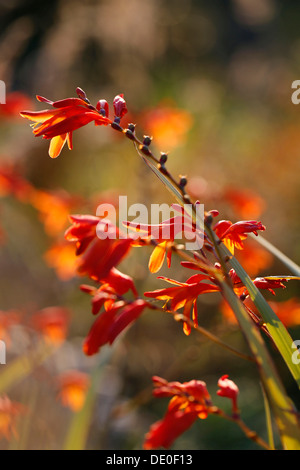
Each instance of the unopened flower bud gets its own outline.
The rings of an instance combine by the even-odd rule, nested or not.
[[[149,136],[144,136],[143,145],[147,146],[147,147],[151,144],[152,140],[153,139]]]
[[[185,187],[187,183],[187,178],[185,176],[181,176],[180,179],[180,180],[179,184],[181,188]]]
[[[76,90],[76,92],[79,98],[83,99],[85,101],[89,102],[89,100],[88,100],[85,92],[79,87],[77,87]]]
[[[128,130],[130,130],[133,134],[135,131],[135,129],[136,125],[132,123],[131,123],[129,124],[128,125]]]
[[[168,156],[166,153],[162,152],[161,155],[160,160],[160,164],[163,165],[167,162]]]
[[[122,94],[115,96],[113,103],[115,116],[116,117],[121,119],[128,111],[126,105],[126,103],[124,99],[124,95]]]
[[[109,113],[109,106],[107,101],[103,99],[99,100],[96,106],[96,108],[99,112],[99,113],[105,117],[108,117]]]

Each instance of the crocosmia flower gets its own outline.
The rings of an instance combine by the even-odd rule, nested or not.
[[[84,343],[83,348],[86,355],[91,355],[96,354],[103,345],[108,344],[112,344],[120,333],[138,318],[142,313],[149,303],[141,299],[138,299],[128,304],[123,301],[116,302],[110,309],[102,313],[93,324],[89,333]]]
[[[170,306],[172,310],[176,311],[183,307],[183,315],[188,318],[192,311],[192,319],[194,324],[198,325],[197,301],[198,295],[219,291],[219,286],[205,282],[201,282],[208,279],[208,276],[204,274],[197,274],[189,278],[185,283],[162,277],[158,277],[174,285],[174,287],[166,288],[144,293],[145,296],[161,300],[170,301]],[[186,335],[190,335],[191,329],[190,324],[184,321],[183,330]]]
[[[101,226],[99,217],[88,215],[72,215],[70,217],[72,224],[65,233],[65,239],[71,242],[75,242],[76,248],[76,255],[81,257],[78,266],[78,272],[82,275],[86,275],[95,280],[100,281],[107,278],[112,268],[116,267],[129,252],[133,242],[132,238],[119,238],[119,232],[117,227],[111,226],[114,232],[114,237],[99,238],[103,232]]]
[[[238,414],[237,398],[239,393],[239,390],[237,386],[232,380],[228,379],[228,375],[224,375],[219,379],[218,383],[219,389],[217,393],[219,396],[228,398],[232,400],[232,413],[234,414]]]
[[[144,449],[153,449],[161,447],[169,448],[177,437],[187,430],[198,418],[203,419],[207,418],[211,404],[210,396],[207,390],[205,382],[197,380],[193,380],[184,383],[176,382],[169,382],[155,375],[152,379],[155,388],[153,393],[155,397],[171,397],[167,411],[163,419],[153,424],[146,436],[144,444]]]
[[[113,122],[108,118],[108,105],[99,105],[95,107],[88,100],[84,91],[77,87],[77,98],[69,98],[57,101],[52,101],[41,96],[36,97],[38,101],[51,105],[54,109],[48,109],[40,111],[22,111],[19,115],[32,121],[33,132],[36,137],[41,136],[46,139],[50,139],[49,154],[51,158],[57,158],[66,142],[70,150],[73,148],[72,141],[72,137],[73,131],[82,127],[93,121],[97,125],[108,125]],[[114,101],[115,114],[120,118],[127,112],[126,105],[123,95],[118,95]],[[97,103],[100,103],[105,100],[101,100]]]
[[[260,222],[254,221],[241,221],[234,223],[228,220],[221,220],[214,226],[214,230],[219,239],[223,241],[225,245],[232,254],[234,253],[234,247],[241,250],[244,248],[243,241],[247,238],[247,234],[252,233],[257,236],[259,231],[263,231],[267,228]]]

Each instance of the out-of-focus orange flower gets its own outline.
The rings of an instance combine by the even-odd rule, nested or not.
[[[46,251],[44,257],[46,261],[49,266],[54,268],[58,276],[61,280],[66,281],[76,276],[76,272],[79,264],[79,260],[76,256],[74,252],[74,248],[71,244],[64,240],[55,243]]]
[[[258,230],[263,231],[267,228],[260,222],[250,220],[246,221],[241,221],[234,223],[228,220],[221,220],[214,226],[214,230],[219,239],[223,241],[225,245],[232,254],[234,254],[234,248],[242,250],[244,247],[243,242],[247,237],[247,233],[252,233],[258,236]]]
[[[273,255],[269,251],[262,247],[249,240],[247,243],[247,249],[243,250],[239,250],[236,255],[237,258],[250,276],[252,277],[255,276],[263,270],[270,267],[273,262]]]
[[[219,396],[228,398],[233,401],[232,402],[232,415],[239,414],[239,412],[237,404],[237,400],[239,392],[239,390],[237,386],[233,381],[228,379],[229,375],[224,375],[219,379],[218,383],[219,389],[217,393]]]
[[[0,397],[0,438],[3,437],[9,441],[13,437],[17,438],[18,436],[16,427],[17,421],[20,415],[24,414],[26,412],[26,408],[21,404],[17,402],[12,402],[8,396],[4,395]]]
[[[288,299],[290,300],[279,302],[270,302],[270,305],[273,310],[286,327],[290,327],[295,326],[300,324],[300,303],[299,299],[295,298]]]
[[[94,323],[84,343],[83,348],[86,355],[92,355],[97,353],[104,344],[112,344],[120,333],[139,317],[148,305],[148,303],[140,298],[127,304],[123,301],[116,302],[111,308],[100,315]]]
[[[161,148],[167,148],[167,150],[171,150],[177,146],[184,143],[188,133],[192,126],[193,122],[191,114],[184,110],[181,110],[169,104],[162,103],[156,107],[145,112],[142,118],[142,123],[149,135],[153,136],[157,144]]]
[[[2,164],[0,168],[0,196],[13,196],[22,201],[23,202],[27,202],[32,194],[33,188],[31,184],[19,174],[19,172],[15,165],[9,164]]]
[[[31,318],[31,324],[37,331],[41,332],[47,342],[51,343],[49,344],[59,345],[64,342],[67,336],[70,319],[70,313],[68,309],[62,307],[54,306],[52,307],[48,307],[34,314]]]
[[[31,105],[31,99],[25,94],[19,91],[15,91],[13,92],[7,93],[6,98],[6,104],[1,104],[0,109],[0,117],[9,118],[19,118],[20,110]]]
[[[8,345],[10,341],[10,328],[20,323],[21,317],[21,313],[13,310],[9,310],[11,311],[0,311],[0,340],[6,341],[5,342],[7,346]]]
[[[31,195],[30,202],[38,211],[40,218],[44,225],[46,233],[52,236],[60,234],[66,227],[68,223],[70,213],[79,202],[79,198],[71,195],[64,191],[56,191],[34,190]]]
[[[228,188],[224,188],[222,195],[222,200],[228,201],[238,217],[241,217],[242,219],[255,218],[259,218],[265,208],[265,203],[262,198],[252,191],[246,189]]]
[[[222,300],[219,305],[219,309],[226,321],[227,321],[231,324],[236,324],[238,323],[235,315],[231,307],[227,301],[226,300]]]
[[[81,410],[84,404],[86,398],[86,394],[90,384],[90,380],[88,374],[74,370],[70,370],[72,371],[67,371],[59,375],[57,379],[59,390],[58,396],[64,406],[69,407],[73,412],[77,412]]]
[[[209,276],[202,274],[197,274],[189,278],[185,283],[162,277],[158,279],[162,279],[170,283],[175,285],[175,287],[160,289],[150,292],[145,292],[144,295],[156,299],[170,301],[170,305],[172,310],[176,311],[183,307],[183,315],[188,318],[192,309],[192,319],[195,325],[199,325],[198,324],[197,299],[199,295],[219,291],[219,286],[202,282],[204,280],[208,280]],[[186,322],[184,322],[183,329],[185,334],[189,335],[191,331],[190,325]]]
[[[157,397],[172,397],[165,415],[163,419],[153,424],[146,436],[144,443],[144,449],[148,450],[162,447],[169,448],[177,437],[187,430],[198,418],[203,419],[207,418],[211,404],[210,396],[207,390],[205,382],[197,380],[193,380],[189,382],[182,383],[176,382],[169,382],[159,377],[154,376],[152,380],[155,388],[153,394]]]
[[[100,106],[96,107],[92,106],[86,97],[85,93],[81,89],[77,88],[77,92],[78,98],[69,98],[53,102],[41,96],[37,96],[38,101],[44,102],[53,106],[54,109],[38,111],[23,111],[19,114],[23,117],[33,121],[33,132],[35,136],[42,136],[46,139],[50,139],[49,155],[52,159],[58,157],[66,141],[70,150],[73,148],[72,141],[72,135],[73,131],[84,126],[93,121],[97,125],[108,125],[113,122],[105,115],[105,109]]]
[[[109,237],[102,239],[99,238],[102,230],[100,223],[101,219],[97,217],[86,215],[72,215],[70,218],[73,224],[65,233],[65,239],[71,242],[75,242],[76,246],[76,254],[81,256],[78,268],[78,272],[82,275],[86,275],[95,280],[100,281],[107,278],[112,268],[117,266],[125,257],[129,252],[132,246],[134,240],[131,238],[118,238],[119,234],[119,230],[114,226],[109,227],[114,230],[114,237]]]

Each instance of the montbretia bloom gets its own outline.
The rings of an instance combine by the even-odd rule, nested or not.
[[[148,303],[140,298],[127,304],[123,301],[116,302],[110,309],[100,314],[92,326],[83,346],[83,350],[86,355],[92,355],[97,353],[104,344],[112,344],[120,333],[124,331],[128,326],[138,319],[148,305]]]
[[[111,224],[111,227],[116,235],[112,238],[108,237],[104,238],[99,238],[102,234],[106,235],[102,229],[103,225],[99,217],[88,215],[72,215],[70,217],[72,224],[65,233],[65,239],[71,242],[75,242],[76,248],[76,255],[81,257],[78,266],[78,273],[82,275],[88,275],[92,280],[101,281],[107,279],[112,269],[118,265],[129,252],[134,240],[130,238],[119,238],[119,229]]]
[[[136,244],[139,245],[139,241],[148,240],[148,243],[154,241],[156,245],[150,257],[148,266],[151,273],[156,273],[162,268],[165,258],[167,258],[167,265],[170,269],[173,249],[175,240],[192,240],[197,242],[199,247],[202,247],[204,235],[200,228],[196,226],[191,217],[186,213],[182,207],[177,204],[172,204],[172,210],[180,213],[182,215],[177,215],[157,224],[146,224],[127,221],[123,223],[126,227],[135,231]],[[146,243],[140,243],[142,247]]]
[[[144,295],[151,298],[168,301],[170,302],[170,306],[173,311],[176,311],[183,307],[183,315],[188,319],[192,310],[192,320],[195,326],[198,325],[197,300],[199,295],[219,291],[219,286],[205,282],[201,282],[208,279],[208,276],[204,274],[196,274],[188,279],[185,283],[163,277],[158,277],[174,285],[174,287],[160,289],[150,292],[145,292]],[[191,331],[191,327],[189,322],[184,322],[183,325],[184,334],[189,335]]]
[[[108,311],[118,299],[129,291],[132,291],[136,299],[138,297],[138,293],[135,286],[132,278],[113,267],[110,271],[107,277],[102,279],[101,282],[102,285],[98,288],[92,286],[86,285],[81,285],[80,288],[83,292],[90,294],[92,297],[92,312],[95,316],[101,309],[103,307]]]
[[[178,403],[167,410],[164,417],[160,420],[151,425],[149,432],[146,434],[143,446],[145,450],[156,449],[162,447],[168,449],[178,437],[190,428],[198,418],[198,412],[193,409],[189,410],[185,409],[181,409],[181,405]],[[201,408],[205,411],[205,406]]]
[[[104,100],[100,100],[95,108],[90,103],[83,90],[77,88],[77,98],[69,98],[57,101],[52,101],[40,96],[36,97],[38,101],[51,105],[54,109],[48,109],[40,111],[22,111],[19,115],[32,121],[33,132],[36,137],[41,136],[46,139],[50,139],[49,154],[51,158],[57,158],[66,142],[70,150],[73,148],[72,141],[72,137],[73,131],[82,127],[93,121],[97,125],[109,125],[113,122],[108,116],[108,106],[100,106]],[[114,101],[114,107],[116,112],[116,102],[117,104],[118,118],[122,117],[127,111],[124,99],[122,95],[118,95]]]
[[[247,233],[252,233],[257,236],[259,231],[263,231],[267,228],[260,222],[250,220],[248,221],[241,221],[234,223],[228,220],[221,220],[214,226],[214,230],[219,239],[221,240],[232,254],[234,254],[234,248],[242,250],[244,247],[243,242],[247,237]]]
[[[271,277],[257,277],[251,281],[258,289],[267,290],[273,295],[275,296],[275,292],[274,289],[282,288],[282,289],[286,288],[283,282],[288,282],[289,278],[284,278],[275,276]],[[229,275],[232,281],[234,288],[235,292],[239,295],[243,294],[248,296],[249,294],[248,290],[244,286],[239,277],[234,269],[229,270]]]
[[[155,388],[153,393],[155,397],[171,397],[166,414],[163,419],[153,424],[146,436],[144,444],[144,449],[153,449],[161,447],[169,448],[177,437],[187,430],[198,418],[202,419],[206,419],[209,413],[212,403],[204,381],[194,380],[185,383],[175,382],[169,382],[155,375],[152,379]]]
[[[228,398],[233,401],[232,402],[232,411],[233,415],[239,414],[238,406],[237,403],[237,399],[239,392],[239,390],[237,386],[233,381],[228,379],[229,375],[224,375],[219,379],[218,383],[219,389],[217,393],[219,396]]]

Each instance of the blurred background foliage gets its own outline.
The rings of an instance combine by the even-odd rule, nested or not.
[[[299,108],[291,103],[291,85],[300,75],[299,2],[268,0],[201,1],[197,0],[153,0],[149,2],[134,0],[56,0],[39,2],[35,0],[0,0],[0,78],[6,85],[8,103],[17,102],[10,112],[0,104],[0,166],[11,168],[38,191],[36,200],[30,202],[2,188],[0,206],[2,241],[0,256],[1,312],[17,311],[22,319],[11,326],[7,363],[0,372],[16,359],[24,357],[34,347],[30,322],[33,314],[51,306],[60,306],[70,311],[71,319],[66,339],[49,359],[36,367],[27,377],[14,381],[7,391],[10,397],[27,405],[29,416],[20,419],[19,439],[0,439],[1,448],[59,449],[78,441],[86,449],[140,449],[149,426],[163,415],[168,401],[151,398],[151,375],[159,375],[171,380],[205,379],[215,402],[223,406],[222,398],[216,396],[218,378],[226,372],[239,385],[242,416],[249,426],[266,438],[263,400],[255,369],[194,333],[189,337],[183,335],[181,327],[166,315],[148,312],[110,349],[92,358],[84,357],[81,344],[93,321],[89,298],[78,289],[82,279],[54,268],[54,258],[48,251],[63,239],[68,213],[95,213],[98,203],[116,201],[119,195],[127,195],[129,203],[173,202],[170,196],[139,158],[131,144],[106,128],[88,126],[74,133],[74,151],[64,150],[56,161],[48,157],[48,142],[34,138],[27,123],[17,113],[25,108],[38,110],[44,108],[33,99],[38,94],[53,100],[74,96],[77,85],[84,89],[93,104],[103,97],[111,103],[115,94],[124,93],[129,111],[128,121],[136,123],[138,135],[151,134],[154,150],[169,152],[169,168],[174,175],[185,174],[188,179],[188,190],[208,209],[219,209],[221,218],[234,220],[258,218],[267,226],[266,237],[296,262],[300,263],[299,221],[300,119]],[[174,449],[257,449],[231,424],[211,417],[197,423],[174,444]],[[54,377],[70,368],[90,375],[96,366],[97,374],[92,386],[93,397],[81,413],[71,411],[57,400]],[[199,299],[199,322],[240,350],[247,351],[242,334],[223,315],[218,295]],[[147,269],[150,251],[137,248],[119,268],[135,278],[140,293],[162,285]],[[256,275],[289,274],[280,263],[261,253],[253,264],[254,254],[242,260]],[[289,394],[299,406],[298,393],[284,365],[270,346]],[[185,281],[188,275],[175,260],[170,271],[165,266],[159,274]],[[277,294],[276,300],[282,302],[298,297],[298,284],[291,282],[286,290]],[[295,322],[288,326],[294,339],[299,337],[299,303]],[[78,426],[88,430],[86,435],[74,437],[72,433]],[[44,195],[56,194],[58,202]]]

